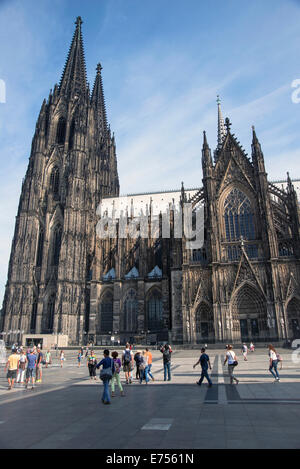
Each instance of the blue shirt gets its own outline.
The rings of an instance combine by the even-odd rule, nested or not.
[[[103,365],[103,369],[110,368],[112,368],[112,372],[113,374],[115,370],[114,365],[114,364],[113,360],[109,357],[105,357],[98,363],[96,367],[97,369],[102,365]]]
[[[36,355],[34,354],[28,354],[27,356],[28,364],[28,368],[31,369],[35,368],[36,363],[37,359]]]
[[[200,357],[200,364],[203,370],[207,370],[208,368],[209,356],[205,353],[203,353]]]

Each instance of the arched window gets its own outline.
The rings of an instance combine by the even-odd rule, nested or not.
[[[60,144],[64,144],[65,140],[66,128],[66,122],[65,118],[61,116],[58,121],[57,128],[56,139],[56,143]]]
[[[226,241],[238,241],[242,237],[246,240],[251,240],[255,239],[254,216],[250,201],[246,195],[238,189],[234,188],[227,197],[224,204],[224,215],[225,227]]]
[[[57,194],[59,191],[59,168],[56,166],[54,166],[51,172],[50,179],[50,187],[54,194]]]
[[[38,240],[37,251],[37,255],[36,266],[39,267],[42,265],[43,250],[44,238],[44,231],[42,227],[40,229]]]
[[[158,330],[163,328],[163,319],[162,298],[161,293],[156,290],[154,290],[149,296],[147,303],[147,326],[150,331]]]
[[[69,149],[72,149],[74,145],[74,141],[75,127],[75,123],[74,118],[71,123],[69,135]]]
[[[53,261],[52,265],[58,265],[59,261],[60,250],[61,246],[62,232],[62,227],[59,225],[57,225],[54,230],[53,237]]]
[[[138,303],[136,297],[136,291],[132,289],[131,288],[127,294],[126,299],[124,303],[124,316],[123,329],[126,331],[132,332],[136,332],[137,328]]]
[[[54,320],[55,301],[55,293],[53,293],[50,297],[48,301],[47,308],[47,317],[46,328],[48,331],[52,331],[53,330]]]
[[[112,332],[113,328],[113,296],[111,292],[107,292],[103,297],[100,304],[100,332],[98,329],[97,333],[105,333]]]

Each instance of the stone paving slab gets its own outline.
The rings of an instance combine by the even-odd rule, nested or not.
[[[161,354],[158,350],[153,352],[154,359],[152,371],[156,380],[146,385],[135,382],[131,385],[124,384],[125,398],[121,398],[117,389],[110,406],[103,406],[100,400],[103,388],[100,380],[90,381],[85,361],[78,368],[76,359],[77,351],[66,351],[67,360],[62,369],[59,365],[58,358],[54,357],[53,366],[43,370],[43,382],[33,390],[18,388],[8,392],[3,365],[0,369],[0,448],[168,448],[172,449],[217,448],[300,448],[300,369],[299,364],[291,362],[291,351],[279,350],[283,358],[283,369],[279,371],[282,380],[277,384],[269,372],[267,351],[262,349],[248,355],[248,361],[244,361],[238,350],[239,364],[234,372],[240,381],[239,385],[230,385],[227,370],[223,365],[224,349],[208,351],[211,360],[213,387],[209,389],[204,381],[201,387],[195,384],[200,374],[200,368],[193,369],[193,364],[199,359],[199,352],[194,350],[175,351],[172,361],[172,382],[164,382]],[[143,429],[151,422],[160,422],[171,422],[167,429]],[[15,439],[15,428],[22,428],[21,436]]]

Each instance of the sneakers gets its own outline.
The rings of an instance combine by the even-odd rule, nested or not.
[[[201,383],[198,381],[195,383],[200,386],[201,386]]]
[[[280,382],[280,380],[281,379],[277,378],[273,381],[276,382]]]
[[[237,378],[236,380],[236,384],[239,384],[239,380]]]

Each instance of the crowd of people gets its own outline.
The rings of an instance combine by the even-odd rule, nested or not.
[[[98,361],[94,351],[86,347],[85,353],[86,363],[88,369],[90,380],[97,380],[96,370],[101,368],[100,378],[103,382],[103,389],[102,402],[107,405],[111,403],[111,397],[115,397],[116,385],[122,397],[125,395],[120,376],[121,369],[124,373],[126,384],[131,385],[134,380],[133,374],[135,369],[135,378],[139,383],[148,385],[151,380],[156,381],[151,371],[153,358],[151,352],[147,346],[143,351],[138,350],[134,353],[131,346],[128,342],[120,357],[117,351],[110,353],[108,349],[103,350],[103,359]],[[52,357],[49,349],[44,355],[40,346],[35,346],[25,351],[22,346],[18,348],[14,346],[5,366],[5,373],[7,369],[8,390],[12,389],[16,383],[28,388],[34,389],[36,383],[41,383],[43,374],[42,366],[48,367],[52,362]],[[198,360],[193,366],[193,368],[200,364],[202,370],[201,375],[197,383],[200,387],[205,377],[210,388],[213,384],[207,371],[212,369],[206,346],[201,349],[201,354]],[[224,366],[227,362],[230,384],[239,383],[238,379],[235,375],[235,370],[238,363],[237,355],[229,343],[226,347]],[[268,345],[269,370],[276,383],[280,381],[278,370],[279,362],[282,369],[282,359],[272,344]],[[168,343],[160,348],[163,361],[164,381],[171,381],[171,362],[172,348]],[[248,347],[244,342],[241,350],[245,361],[247,361],[247,353],[256,351],[252,341]],[[84,350],[81,346],[77,356],[77,363],[79,368],[84,358]],[[65,354],[62,349],[59,356],[60,366],[62,367],[65,360]]]
[[[41,383],[43,374],[42,365],[46,365],[46,369],[52,362],[51,351],[48,349],[44,356],[40,346],[35,346],[25,351],[22,346],[18,348],[14,346],[12,348],[12,352],[9,356],[4,369],[5,373],[7,369],[8,391],[14,388],[15,382],[26,388],[31,384],[31,389],[34,389],[35,383]]]

